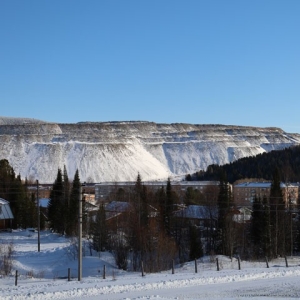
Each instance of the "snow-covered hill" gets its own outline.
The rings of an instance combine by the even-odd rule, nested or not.
[[[243,157],[255,155],[264,152],[300,144],[300,135],[287,133],[278,128],[265,128],[218,125],[160,124],[139,121],[119,122],[101,122],[97,123],[85,122],[73,124],[65,124],[49,123],[33,119],[24,119],[0,117],[0,159],[7,159],[13,167],[17,174],[21,174],[21,178],[38,179],[42,183],[52,183],[56,177],[57,169],[66,165],[69,177],[73,177],[76,170],[78,168],[81,180],[89,182],[118,181],[134,181],[139,171],[143,180],[160,180],[168,177],[179,176],[205,169],[210,164],[224,164]]]

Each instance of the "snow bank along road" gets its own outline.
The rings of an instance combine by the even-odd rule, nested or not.
[[[289,267],[286,267],[283,257],[269,262],[270,268],[266,268],[266,262],[241,262],[242,269],[238,270],[237,260],[222,256],[217,256],[220,262],[221,270],[217,272],[214,257],[204,257],[198,264],[198,271],[196,275],[194,262],[189,262],[176,266],[174,275],[170,270],[158,273],[148,274],[142,278],[141,273],[128,272],[117,269],[112,254],[108,252],[101,252],[101,257],[95,252],[89,257],[89,251],[84,251],[87,255],[83,256],[83,280],[79,282],[77,278],[77,260],[72,255],[72,244],[68,238],[46,231],[41,232],[41,252],[37,252],[37,234],[27,230],[18,230],[11,233],[0,233],[0,243],[13,242],[14,250],[12,275],[5,277],[0,277],[0,300],[43,299],[90,299],[94,300],[105,299],[154,299],[158,300],[167,299],[241,299],[245,298],[258,299],[300,299],[300,256],[288,257]],[[66,276],[68,267],[72,270],[73,279],[69,282],[65,279],[57,279]],[[15,286],[14,270],[19,270],[18,284]],[[104,265],[107,267],[106,279],[101,275]],[[33,273],[36,278],[29,278]]]
[[[137,274],[115,277],[110,276],[106,279],[98,278],[84,278],[80,283],[74,279],[70,282],[66,280],[44,280],[46,279],[19,280],[18,286],[14,287],[14,277],[0,280],[0,288],[1,290],[0,299],[73,299],[80,299],[84,298],[91,299],[205,299],[239,299],[243,298],[262,299],[268,298],[273,299],[300,299],[300,267],[283,268],[282,266],[268,269],[260,269],[256,268],[241,270],[209,271],[202,273],[193,274],[189,273],[176,273],[172,275],[168,273],[148,274],[144,277]]]

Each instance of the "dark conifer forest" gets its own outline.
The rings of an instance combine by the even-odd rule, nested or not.
[[[200,171],[194,174],[186,176],[187,180],[219,180],[221,171],[226,171],[228,182],[232,183],[238,180],[248,178],[260,178],[271,181],[273,172],[277,167],[279,170],[279,174],[282,181],[287,182],[300,182],[300,146],[295,146],[281,150],[276,150],[258,155],[253,157],[246,157],[231,163],[220,166],[215,164],[208,166],[206,171]]]

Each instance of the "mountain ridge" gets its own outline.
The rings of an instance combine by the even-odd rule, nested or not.
[[[252,156],[273,150],[278,150],[300,144],[300,134],[288,133],[277,127],[260,127],[216,124],[160,123],[144,121],[123,121],[62,123],[44,122],[36,119],[0,117],[0,159],[7,159],[13,167],[16,173],[20,173],[21,177],[33,180],[38,179],[42,183],[52,183],[56,177],[57,170],[65,165],[71,179],[78,168],[81,180],[92,182],[115,181],[134,181],[139,172],[143,180],[163,180],[167,178],[181,176],[201,170],[205,170],[209,164],[224,164],[248,156]]]

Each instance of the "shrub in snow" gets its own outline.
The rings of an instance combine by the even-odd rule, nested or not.
[[[10,274],[12,269],[13,262],[12,260],[13,246],[13,242],[6,244],[0,244],[0,274],[5,276]]]

